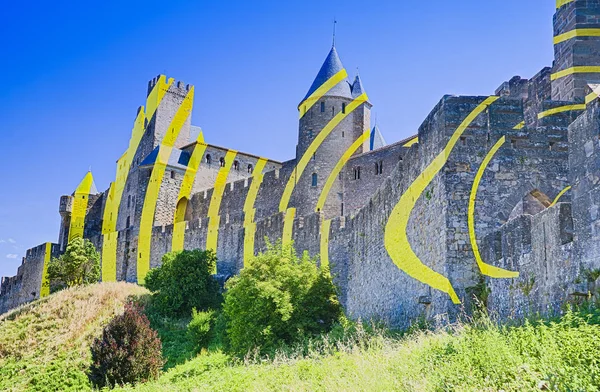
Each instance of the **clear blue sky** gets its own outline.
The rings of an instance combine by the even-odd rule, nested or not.
[[[1,179],[0,184],[0,275],[13,275],[26,249],[47,241],[57,242],[59,224],[58,205],[60,196],[72,192],[91,165],[99,190],[105,190],[115,174],[115,161],[126,148],[137,107],[144,104],[147,82],[159,73],[196,85],[193,124],[203,127],[207,142],[280,160],[292,159],[297,136],[297,105],[308,89],[331,45],[332,19],[337,18],[337,49],[352,78],[358,66],[379,125],[388,143],[414,134],[422,121],[443,94],[470,95],[492,94],[497,86],[514,75],[530,77],[552,61],[552,17],[555,1],[528,0],[332,1],[137,1],[117,2],[53,1],[21,2],[10,0],[3,3],[3,19],[0,25],[0,71],[3,81],[0,90]]]

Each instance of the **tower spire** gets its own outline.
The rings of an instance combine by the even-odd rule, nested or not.
[[[333,32],[332,47],[335,47],[336,29],[336,26],[337,22],[336,18],[334,16],[333,28]]]

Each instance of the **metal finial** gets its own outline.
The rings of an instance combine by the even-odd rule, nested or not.
[[[336,29],[337,20],[334,17],[333,28],[333,36],[332,47],[335,47]]]

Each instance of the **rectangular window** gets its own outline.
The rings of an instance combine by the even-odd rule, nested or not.
[[[346,104],[344,103],[342,103],[342,113],[345,114],[346,112]]]
[[[320,105],[320,110],[321,112],[325,112],[325,102],[321,102]]]

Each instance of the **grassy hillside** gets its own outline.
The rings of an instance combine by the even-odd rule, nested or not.
[[[125,299],[132,295],[140,295],[148,291],[136,285],[124,283],[106,283],[81,288],[65,290],[17,309],[0,317],[0,391],[15,391],[32,390],[39,391],[72,390],[80,391],[90,389],[85,373],[90,363],[90,347],[93,337],[101,335],[102,327],[117,313],[122,312]]]
[[[497,327],[485,318],[446,331],[413,333],[402,338],[392,337],[384,333],[368,334],[360,331],[351,339],[336,343],[328,339],[313,346],[302,355],[284,355],[274,360],[238,361],[217,350],[203,353],[189,360],[190,352],[185,339],[185,323],[173,324],[162,332],[164,353],[167,357],[169,370],[154,382],[118,390],[161,391],[264,391],[499,391],[534,391],[545,390],[568,391],[598,391],[600,383],[600,314],[596,309],[578,313],[569,313],[561,319],[529,324],[517,328]],[[101,326],[121,310],[128,295],[142,295],[147,291],[134,285],[116,283],[98,285],[64,291],[0,317],[0,390],[90,390],[85,372],[89,364],[89,347],[93,337],[101,334]]]
[[[598,391],[600,383],[600,329],[597,312],[586,312],[578,315],[571,313],[556,322],[530,324],[517,328],[498,328],[485,319],[470,325],[459,326],[448,332],[418,332],[401,339],[378,336],[363,336],[351,343],[336,345],[326,343],[312,354],[299,358],[282,357],[274,361],[233,364],[227,356],[221,353],[205,354],[170,370],[156,382],[123,390],[154,391],[266,391],[515,391]]]

